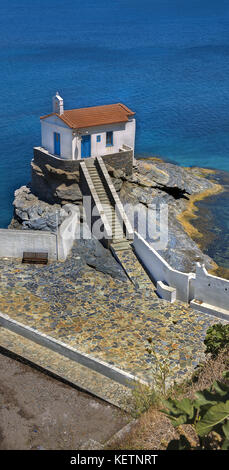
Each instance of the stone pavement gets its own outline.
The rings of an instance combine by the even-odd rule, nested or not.
[[[112,245],[113,250],[115,253],[116,258],[117,258],[124,269],[128,276],[135,286],[137,288],[143,289],[144,288],[150,290],[150,295],[156,296],[156,289],[154,285],[146,272],[139,261],[133,250],[130,245],[129,249],[118,251],[115,250],[115,245]]]
[[[89,267],[85,261],[83,251],[80,257],[77,242],[71,254],[64,263],[56,262],[43,266],[21,264],[21,261],[0,260],[0,311],[14,319],[78,349],[147,381],[153,381],[151,358],[146,350],[147,338],[152,338],[152,346],[162,359],[170,349],[171,380],[182,379],[193,370],[200,360],[204,358],[204,346],[203,341],[208,327],[220,320],[193,310],[188,306],[179,302],[171,304],[156,297],[152,289],[139,289],[128,280],[117,279]]]

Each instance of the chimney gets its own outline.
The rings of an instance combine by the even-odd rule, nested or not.
[[[63,100],[57,91],[56,94],[53,98],[52,100],[53,108],[53,112],[60,115],[64,113],[64,107]]]

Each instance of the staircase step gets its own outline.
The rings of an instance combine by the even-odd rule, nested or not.
[[[56,379],[63,379],[67,381],[71,384],[108,402],[123,409],[127,410],[131,400],[131,392],[128,388],[101,374],[70,359],[64,356],[34,342],[1,326],[0,327],[0,349],[9,351],[19,357],[28,362],[54,374]]]
[[[113,219],[113,215],[112,211],[108,210],[109,209],[104,209],[104,206],[103,208],[104,212],[111,221],[111,223]]]
[[[109,199],[108,199],[102,195],[100,195],[100,200],[104,207],[104,211],[105,209],[111,212],[113,212],[112,210],[112,206],[110,204]]]
[[[117,228],[115,229],[120,229],[122,232],[123,230],[119,222],[120,221],[115,220],[117,221],[112,220],[112,227]]]
[[[112,227],[114,230],[121,231],[123,234],[123,229],[119,223],[116,221],[115,223],[112,219]]]
[[[126,242],[126,239],[124,237],[122,232],[118,233],[119,232],[113,232],[112,230],[112,238],[113,242],[116,240],[122,240]]]
[[[130,247],[126,246],[117,246],[116,248],[115,246],[115,251],[119,252],[120,251],[125,251],[130,250]]]
[[[112,225],[111,229],[112,227],[112,232],[113,232],[117,235],[121,235],[122,237],[123,238],[124,238],[124,234],[122,229],[120,228],[114,228]],[[115,237],[118,238],[118,236]]]
[[[116,252],[117,251],[129,250],[131,249],[130,245],[125,239],[117,241],[114,238],[112,241],[112,246]]]

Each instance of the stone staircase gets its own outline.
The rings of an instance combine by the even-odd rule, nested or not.
[[[89,185],[96,196],[98,210],[100,207],[101,218],[105,216],[105,221],[111,234],[111,237],[109,241],[109,246],[114,256],[121,265],[129,278],[137,288],[145,289],[149,289],[151,293],[155,294],[155,287],[148,275],[133,251],[131,244],[131,240],[128,240],[124,232],[124,225],[128,225],[127,217],[125,213],[120,200],[114,188],[111,180],[100,158],[96,159],[92,159],[82,164],[86,166],[85,177],[89,179]],[[111,202],[112,197],[115,202],[123,219],[122,223]],[[129,228],[129,234],[132,232]]]
[[[117,251],[120,250],[126,250],[131,249],[130,244],[125,235],[124,231],[117,214],[112,204],[111,203],[106,190],[103,183],[96,166],[96,159],[91,162],[86,162],[87,169],[94,187],[103,209],[105,216],[110,227],[111,228],[112,236],[111,242]]]

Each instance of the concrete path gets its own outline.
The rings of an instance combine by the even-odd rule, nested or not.
[[[0,450],[28,450],[33,449],[60,450],[88,448],[88,442],[96,441],[100,444],[96,448],[108,440],[117,432],[126,425],[129,419],[124,413],[116,408],[56,380],[26,365],[0,354]]]

